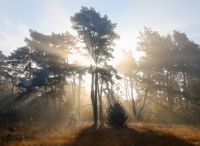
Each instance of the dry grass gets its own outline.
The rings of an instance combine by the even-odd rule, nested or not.
[[[110,128],[105,128],[98,130],[93,130],[89,125],[85,126],[74,127],[68,128],[48,128],[50,127],[40,123],[36,124],[26,124],[25,125],[19,124],[12,126],[17,128],[11,128],[5,125],[0,128],[0,146],[200,146],[200,128],[196,127],[188,126],[167,125],[149,124],[130,124],[128,128],[123,129],[119,130],[115,130]]]

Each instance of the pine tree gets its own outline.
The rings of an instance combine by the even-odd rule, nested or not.
[[[126,127],[126,121],[128,116],[127,115],[125,110],[122,105],[118,102],[116,102],[112,107],[111,105],[107,112],[107,124],[116,129],[122,128]]]

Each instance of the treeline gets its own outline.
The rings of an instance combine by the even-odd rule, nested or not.
[[[173,122],[186,122],[199,121],[200,117],[200,88],[199,84],[200,70],[200,47],[188,38],[185,33],[181,33],[175,30],[172,35],[162,36],[156,31],[154,31],[149,28],[144,28],[144,31],[140,32],[138,44],[138,51],[143,54],[141,58],[137,61],[132,57],[134,56],[130,53],[125,53],[124,61],[123,61],[117,66],[123,78],[125,90],[125,94],[127,99],[131,99],[132,103],[134,117],[138,119],[144,119],[152,121]],[[134,94],[138,97],[136,99]],[[145,112],[142,113],[143,109]]]
[[[81,101],[87,100],[80,95],[84,84],[83,77],[90,75],[91,79],[90,95],[91,107],[93,115],[94,127],[102,126],[105,121],[105,105],[111,106],[118,101],[122,103],[130,113],[135,120],[141,120],[161,122],[173,122],[178,121],[183,122],[196,122],[200,121],[200,88],[199,84],[200,70],[200,50],[199,45],[193,42],[183,33],[176,31],[171,35],[163,36],[149,28],[144,28],[144,31],[140,32],[137,51],[142,55],[137,61],[133,56],[132,51],[125,53],[123,58],[116,58],[122,60],[115,69],[110,63],[113,59],[114,41],[120,37],[115,33],[116,24],[111,22],[106,15],[102,16],[92,8],[81,7],[83,8],[71,18],[72,28],[77,31],[78,37],[72,35],[68,32],[60,34],[45,35],[36,31],[30,30],[30,37],[25,38],[26,46],[17,49],[7,56],[0,52],[0,89],[1,91],[0,108],[1,121],[5,120],[10,121],[24,120],[56,118],[51,115],[59,115],[59,113],[73,111],[77,118],[81,120]],[[69,58],[75,54],[86,56],[91,60],[91,64],[85,65],[76,62],[71,63]]]

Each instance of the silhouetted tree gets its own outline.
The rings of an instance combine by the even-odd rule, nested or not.
[[[126,121],[128,116],[127,115],[125,110],[121,104],[117,102],[112,106],[110,106],[107,112],[107,118],[108,122],[107,120],[108,125],[109,125],[114,128],[118,129],[126,127]]]
[[[84,43],[85,44],[85,48],[92,59],[95,66],[91,68],[95,69],[91,72],[92,74],[91,97],[92,105],[93,105],[94,123],[94,127],[97,128],[98,124],[98,83],[99,75],[97,69],[97,68],[101,66],[102,63],[112,58],[112,51],[113,41],[118,37],[114,30],[116,26],[116,24],[114,24],[110,21],[106,15],[104,16],[103,17],[92,8],[82,7],[82,9],[72,17],[71,18],[73,25],[72,27],[77,31],[80,38]]]

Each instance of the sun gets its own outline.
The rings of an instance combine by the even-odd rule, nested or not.
[[[123,59],[124,61],[124,56],[125,58],[124,54],[125,52],[129,52],[132,53],[132,54],[136,61],[140,59],[143,54],[139,51],[137,49],[137,45],[133,43],[133,42],[130,38],[124,37],[124,38],[119,39],[121,40],[117,40],[115,44],[116,44],[113,54],[114,58],[112,64],[115,66],[121,62]]]
[[[92,60],[88,57],[77,53],[78,54],[71,54],[68,59],[69,63],[70,64],[74,64],[75,63],[82,66],[90,66],[92,64]]]

